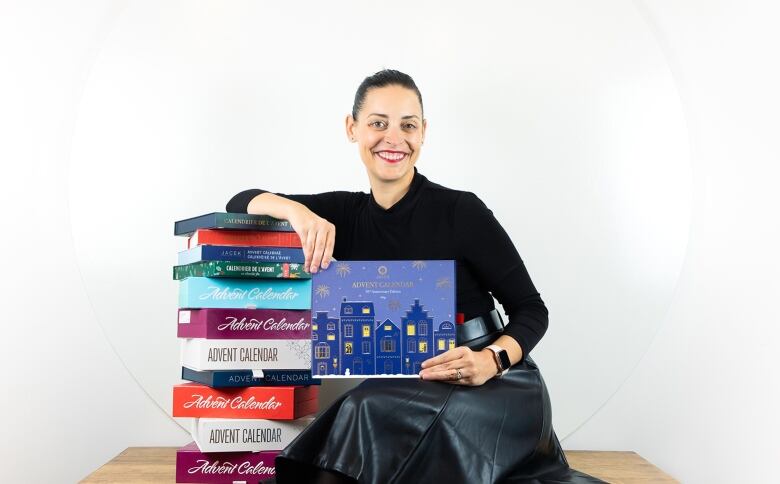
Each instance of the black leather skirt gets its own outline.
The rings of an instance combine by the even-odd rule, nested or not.
[[[295,439],[276,459],[278,483],[306,483],[313,467],[335,471],[363,483],[381,484],[392,483],[590,483],[604,482],[570,468],[552,427],[550,399],[539,369],[529,356],[523,362],[514,366],[500,379],[491,379],[483,385],[474,387],[414,379],[369,379],[343,395]]]

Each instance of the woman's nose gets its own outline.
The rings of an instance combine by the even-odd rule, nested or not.
[[[388,144],[393,145],[397,145],[401,143],[403,139],[402,133],[401,133],[400,129],[396,128],[388,128],[385,134],[385,140]]]

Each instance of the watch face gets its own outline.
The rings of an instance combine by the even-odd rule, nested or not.
[[[502,370],[504,370],[510,367],[511,363],[508,354],[506,351],[507,350],[503,350],[498,352],[499,361],[501,362]]]

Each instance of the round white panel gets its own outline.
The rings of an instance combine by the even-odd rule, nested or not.
[[[550,330],[532,354],[541,367],[552,396],[556,429],[561,439],[586,420],[616,391],[642,356],[669,306],[685,251],[690,213],[690,174],[686,130],[673,79],[653,37],[630,3],[620,2],[453,3],[413,2],[374,3],[354,2],[294,2],[130,3],[98,55],[84,91],[73,143],[69,200],[77,255],[93,308],[113,347],[140,384],[164,410],[171,412],[171,386],[179,381],[178,344],[176,337],[176,286],[170,271],[185,240],[173,237],[173,221],[222,209],[229,198],[243,188],[258,187],[285,193],[310,193],[336,189],[369,191],[367,178],[354,146],[347,142],[343,123],[361,79],[385,66],[411,73],[422,91],[429,128],[418,168],[428,178],[443,185],[475,192],[487,203],[513,239],[550,311]],[[325,403],[346,386],[329,383],[323,399]]]

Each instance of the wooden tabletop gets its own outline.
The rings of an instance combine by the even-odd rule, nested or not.
[[[175,483],[175,447],[131,447],[126,449],[117,456],[84,479],[82,483]],[[614,484],[643,483],[674,483],[678,482],[634,452],[622,451],[567,451],[566,455],[572,468],[576,469]]]

